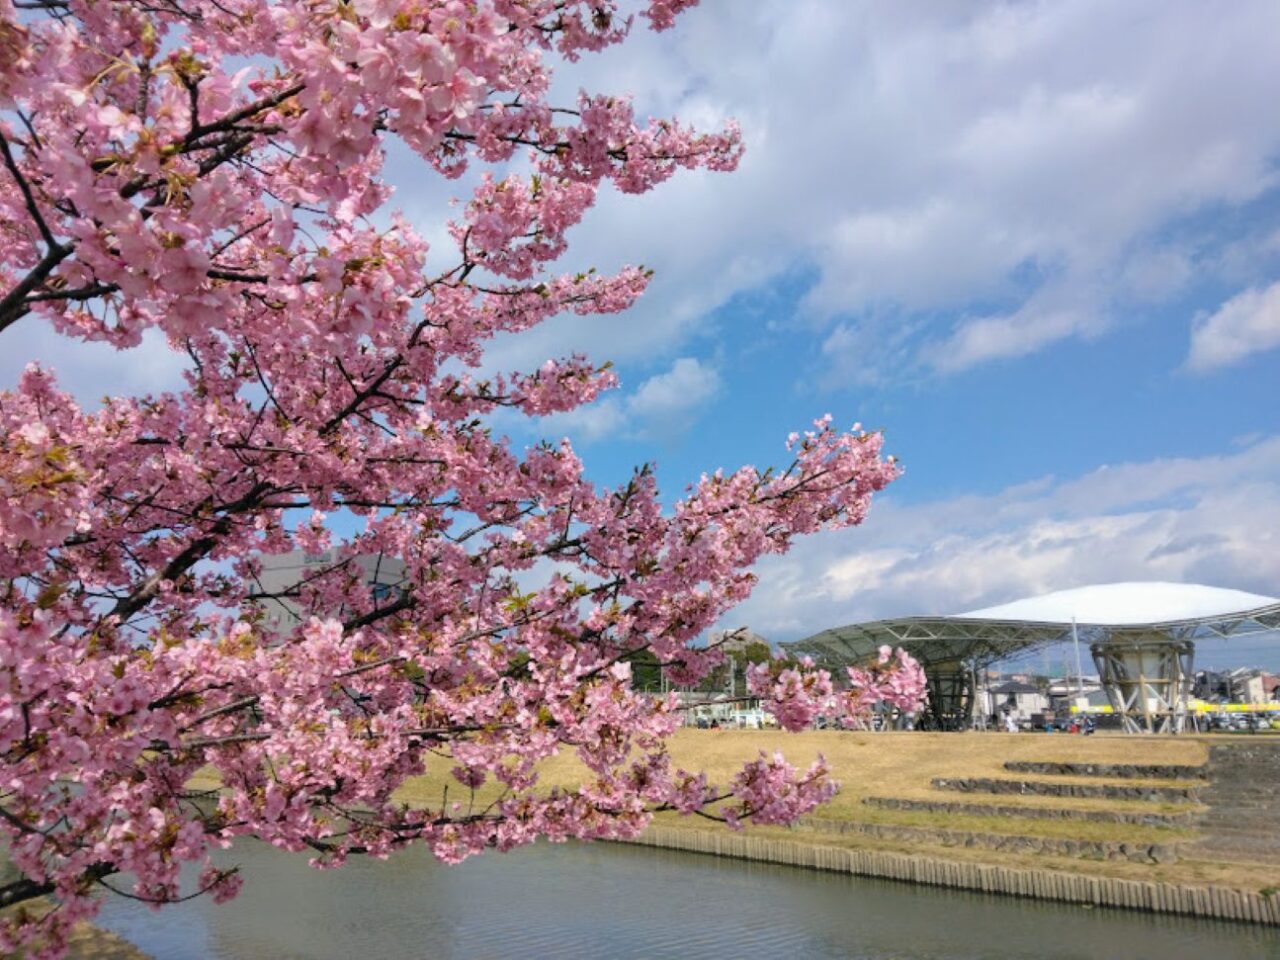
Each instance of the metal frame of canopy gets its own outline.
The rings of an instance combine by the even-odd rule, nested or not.
[[[1180,732],[1187,710],[1196,640],[1227,639],[1280,630],[1280,602],[1244,612],[1139,624],[1072,623],[957,617],[914,617],[880,620],[829,629],[802,640],[781,645],[794,655],[807,655],[826,667],[854,665],[874,660],[881,645],[901,647],[922,663],[930,682],[930,699],[921,721],[924,727],[942,730],[964,729],[972,723],[977,672],[1010,655],[1034,652],[1072,637],[1074,628],[1079,639],[1088,643],[1113,709],[1129,732]]]

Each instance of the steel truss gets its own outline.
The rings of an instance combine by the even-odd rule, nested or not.
[[[874,662],[881,646],[901,647],[921,662],[930,681],[930,701],[921,720],[922,726],[944,730],[963,729],[972,723],[975,674],[1014,654],[1028,654],[1072,638],[1072,623],[1065,623],[956,617],[910,617],[867,622],[825,630],[808,638],[782,646],[795,656],[809,656],[828,669]],[[1280,603],[1238,613],[1144,624],[1077,624],[1079,641],[1089,643],[1104,686],[1127,731],[1178,732],[1187,713],[1195,641],[1233,638],[1280,631]]]
[[[1114,713],[1120,716],[1124,731],[1132,733],[1180,733],[1184,729],[1194,671],[1194,643],[1189,640],[1172,639],[1163,633],[1117,634],[1105,642],[1090,645],[1093,658]]]
[[[926,669],[929,697],[920,724],[920,728],[946,731],[967,729],[971,725],[975,703],[973,668],[968,664],[959,660],[935,663]]]

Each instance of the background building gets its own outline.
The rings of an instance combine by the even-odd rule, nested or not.
[[[372,586],[375,600],[386,599],[405,586],[404,565],[400,560],[380,554],[364,554],[342,560],[339,551],[331,549],[317,553],[298,551],[261,557],[262,568],[254,595],[265,611],[267,628],[277,633],[289,630],[310,615],[342,616],[343,610],[303,609],[301,595],[306,585],[327,577],[337,578],[358,576],[361,582]]]
[[[987,688],[988,704],[985,713],[1003,718],[1007,714],[1020,721],[1030,721],[1035,714],[1044,714],[1049,708],[1050,700],[1036,684],[1017,680],[1009,680]]]

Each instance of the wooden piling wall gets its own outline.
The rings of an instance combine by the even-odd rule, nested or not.
[[[762,838],[746,834],[651,826],[634,844],[918,883],[928,885],[1052,900],[1280,926],[1280,895],[1266,896],[1256,892],[1220,887],[1198,887],[1033,869],[1024,869],[879,851],[841,848]]]

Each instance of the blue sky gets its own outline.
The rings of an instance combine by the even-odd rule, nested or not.
[[[840,622],[917,613],[952,613],[1088,583],[1147,579],[1198,582],[1280,597],[1280,113],[1279,6],[1271,0],[1166,0],[870,4],[837,0],[704,0],[677,28],[560,70],[555,87],[566,102],[581,88],[633,93],[638,110],[712,126],[731,116],[742,124],[748,153],[736,174],[684,174],[644,198],[605,193],[572,238],[565,269],[642,263],[658,271],[648,296],[627,315],[563,319],[493,346],[486,366],[522,370],[573,350],[616,363],[624,385],[592,407],[533,425],[499,419],[517,442],[570,435],[599,483],[619,483],[636,463],[653,460],[669,497],[706,469],[778,462],[786,434],[828,410],[841,423],[883,427],[908,473],[877,503],[863,528],[811,539],[760,567],[760,588],[725,624],[745,623],[772,640],[792,640]],[[50,357],[85,396],[171,385],[179,364],[155,339],[126,356],[66,347],[36,328],[21,332],[27,349],[0,359],[5,381],[31,355]],[[429,183],[396,152],[389,165],[401,207],[443,251],[448,200],[468,183]],[[1280,669],[1280,640],[1249,646],[1250,657]]]
[[[1280,74],[1268,40],[1280,31],[1280,9],[1270,3],[1057,3],[862,5],[830,0],[742,5],[708,0],[675,32],[586,64],[567,82],[632,88],[642,109],[742,122],[749,153],[732,176],[688,176],[642,199],[605,196],[577,236],[576,265],[644,262],[659,270],[647,302],[616,321],[569,322],[537,336],[532,349],[568,344],[617,361],[624,387],[592,408],[539,426],[574,438],[597,479],[615,483],[639,460],[657,460],[665,489],[673,495],[706,468],[777,462],[783,436],[822,412],[884,429],[907,470],[860,529],[807,541],[786,558],[762,565],[758,593],[728,618],[781,641],[838,623],[881,616],[955,612],[1093,582],[1153,579],[1198,582],[1280,596],[1280,118],[1271,102]],[[1276,638],[1248,646],[1248,656],[1280,668]],[[522,355],[514,342],[495,351],[498,359]]]

